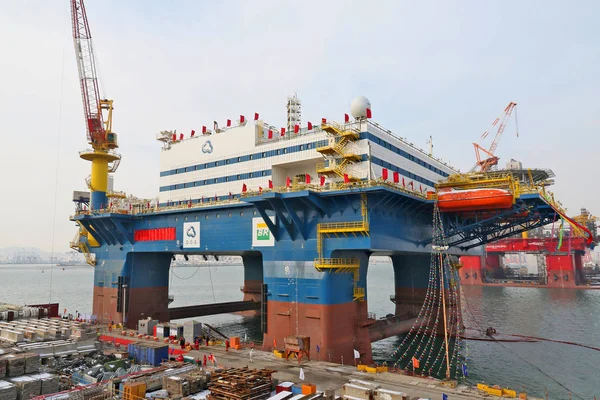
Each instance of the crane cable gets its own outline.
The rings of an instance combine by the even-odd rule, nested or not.
[[[572,391],[567,387],[555,378],[545,372],[539,367],[528,360],[520,356],[517,352],[513,351],[510,347],[505,346],[504,344],[497,340],[493,336],[492,338],[494,343],[496,343],[505,349],[524,362],[528,364],[547,377],[553,381],[569,393],[572,394],[581,399],[584,400],[584,397]],[[475,317],[468,302],[466,300],[464,303],[473,321],[479,329],[483,331],[482,327]]]
[[[52,237],[51,250],[50,275],[49,292],[49,303],[52,303],[53,267],[52,263],[55,255],[55,244],[56,222],[56,215],[58,191],[59,172],[60,160],[60,148],[62,132],[61,125],[62,127],[63,92],[65,69],[65,42],[63,39],[61,62],[61,74],[59,96],[58,128],[56,165],[55,172],[55,187],[53,209]],[[63,33],[61,37],[64,39],[67,24],[63,24]],[[68,20],[68,12],[67,14],[67,22]]]

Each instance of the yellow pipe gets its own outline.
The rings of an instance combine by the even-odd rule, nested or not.
[[[528,231],[524,231],[526,232],[522,232],[522,238],[524,239],[528,239]]]

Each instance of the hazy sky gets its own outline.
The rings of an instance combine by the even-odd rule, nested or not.
[[[475,162],[472,144],[511,100],[518,103],[519,139],[512,118],[498,150],[502,165],[512,157],[521,160],[526,167],[552,168],[557,176],[554,191],[573,216],[583,207],[600,214],[596,176],[600,126],[600,3],[596,1],[388,1],[130,1],[87,1],[86,6],[93,36],[103,94],[115,100],[114,130],[118,133],[123,161],[115,179],[115,188],[144,197],[154,197],[158,191],[160,145],[154,138],[161,129],[176,129],[183,132],[257,112],[270,124],[285,126],[285,97],[296,90],[303,103],[303,120],[319,121],[321,117],[342,120],[354,96],[365,95],[371,100],[374,120],[425,149],[428,136],[434,137],[434,154],[465,171]],[[0,149],[2,180],[0,246],[35,246],[64,252],[77,229],[67,218],[72,212],[71,191],[85,189],[84,178],[90,174],[90,164],[78,158],[78,151],[87,147],[76,63],[72,42],[69,1],[0,1],[0,113],[4,142]]]

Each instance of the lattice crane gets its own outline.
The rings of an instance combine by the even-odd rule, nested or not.
[[[90,209],[104,209],[108,207],[107,193],[109,172],[116,172],[121,156],[112,151],[118,147],[117,136],[112,130],[112,119],[113,101],[101,98],[97,78],[94,54],[90,30],[83,0],[70,0],[71,6],[73,36],[77,60],[88,142],[93,149],[80,152],[80,157],[85,160],[92,161],[92,171],[87,183],[91,193]]]
[[[493,141],[488,150],[487,150],[477,143],[473,143],[476,155],[477,161],[476,165],[471,170],[471,172],[475,172],[479,168],[478,172],[486,172],[498,164],[499,158],[494,154],[497,148],[501,137],[505,129],[507,121],[518,103],[510,102],[500,117],[496,118],[488,130],[487,130],[481,135],[481,139],[485,139],[489,134],[489,133],[494,127],[499,126]],[[518,136],[518,121],[517,123],[517,138]]]

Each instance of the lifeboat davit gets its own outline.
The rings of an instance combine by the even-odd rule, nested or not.
[[[502,189],[491,189],[484,188],[480,189],[454,190],[438,193],[438,204],[440,211],[445,212],[468,211],[498,209],[504,209],[511,208],[513,204],[513,196],[508,190]]]

